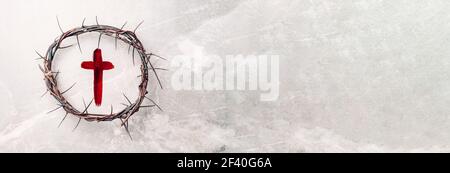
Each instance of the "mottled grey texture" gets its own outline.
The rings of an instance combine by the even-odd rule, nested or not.
[[[0,8],[0,59],[0,104],[0,152],[7,152],[420,152],[424,151],[437,152],[449,151],[450,137],[450,58],[449,44],[450,36],[450,2],[443,0],[322,0],[213,1],[199,0],[139,1],[105,0],[99,1],[13,0],[3,2]],[[272,54],[280,55],[280,99],[274,102],[259,102],[259,93],[240,91],[175,91],[170,88],[171,71],[163,73],[163,81],[169,86],[162,90],[152,91],[165,111],[141,111],[131,120],[130,129],[135,141],[130,141],[125,131],[119,127],[120,122],[106,123],[90,123],[82,122],[76,131],[71,130],[78,120],[70,116],[61,127],[56,128],[64,113],[44,114],[55,106],[50,96],[39,98],[45,90],[41,74],[36,65],[34,49],[43,51],[60,32],[56,24],[55,15],[59,16],[64,29],[80,25],[83,18],[88,16],[88,22],[93,23],[96,15],[102,23],[119,26],[127,20],[132,28],[141,20],[145,20],[138,33],[145,46],[168,58],[184,53],[180,47],[199,47],[203,54],[227,55]]]

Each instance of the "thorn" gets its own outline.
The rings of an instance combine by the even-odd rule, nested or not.
[[[132,103],[124,93],[123,95],[131,106]]]
[[[58,16],[56,16],[56,19],[60,30],[64,35],[64,32],[60,24]]]
[[[60,73],[58,69],[58,72],[54,73],[57,75],[54,76],[55,78],[56,79]]]
[[[61,108],[63,106],[60,106],[56,108],[46,113],[48,114],[53,112]]]
[[[119,35],[118,33],[115,38],[115,50],[117,50],[117,42]]]
[[[72,131],[75,131],[78,126],[79,126],[81,119],[80,117],[76,125],[73,129]]]
[[[98,49],[99,47],[101,38],[103,33],[100,33],[98,41]]]
[[[84,100],[83,98],[83,103],[85,107],[85,110],[81,113],[88,113],[88,109],[92,103],[94,99],[91,99],[91,100],[87,106],[86,105],[84,101]]]
[[[82,26],[84,29],[85,26],[84,25],[86,18],[85,16],[82,22]]]
[[[82,53],[82,51],[79,40],[79,36],[77,34],[76,36],[77,42],[80,53]]]
[[[133,140],[128,128],[128,120],[126,120],[125,124],[124,121],[121,119],[120,119],[122,123],[122,124],[124,127],[131,140]]]
[[[84,98],[82,98],[83,104],[86,109],[86,104]]]
[[[154,56],[167,61],[167,59],[162,57],[163,56],[160,56],[156,54],[151,53],[150,52],[149,57]]]
[[[135,63],[135,47],[133,47],[132,55],[133,65],[134,67]]]
[[[40,58],[37,59],[45,59],[45,57],[40,54],[40,53],[35,50],[36,53]]]
[[[74,87],[76,83],[76,81],[73,85],[61,93],[62,94],[66,93],[68,91]]]
[[[124,28],[127,23],[127,21],[122,25],[121,30]]]
[[[126,103],[122,103],[120,104],[126,107],[130,106],[126,104],[124,104]]]
[[[128,48],[128,54],[129,54],[131,47],[131,43]]]
[[[39,66],[38,64],[39,69],[44,73],[45,73],[45,71],[40,64]]]
[[[149,66],[150,65],[153,72],[154,73],[159,84],[161,89],[163,89],[163,87],[158,75],[156,72],[156,71],[151,62],[148,62]]]
[[[143,105],[145,106],[140,106],[140,108],[153,107],[156,105]]]
[[[58,50],[59,49],[65,49],[73,46],[73,43],[72,45],[64,46],[59,46]]]
[[[46,92],[43,92],[45,93],[41,95],[41,98],[45,96],[49,91],[47,88]]]
[[[58,129],[60,127],[63,122],[66,118],[68,114],[68,112],[66,112],[65,116],[63,118],[60,122],[58,126]]]
[[[156,68],[154,69],[159,70],[168,71],[168,69],[162,68]]]
[[[125,126],[125,125],[128,125],[128,119],[130,118],[130,116],[126,116],[125,118],[122,119],[122,118],[119,119],[122,121],[121,126]],[[123,120],[123,121],[122,120]]]
[[[113,113],[113,106],[111,104],[111,110],[110,115],[114,114]]]
[[[150,100],[153,104],[157,106],[160,111],[163,111],[161,107],[154,101],[146,96],[144,96],[146,99]]]
[[[157,67],[153,68],[143,68],[146,69],[152,69],[157,70],[168,71],[169,69]],[[139,77],[142,75],[137,76]]]
[[[152,69],[159,70],[168,71],[168,69],[164,68],[163,68],[156,67]]]
[[[142,63],[149,63],[150,61],[150,57],[148,55],[144,58],[145,62]],[[148,70],[148,67],[147,68]]]
[[[119,35],[118,33],[116,38],[115,36],[115,49],[117,49],[117,42]],[[125,22],[120,29],[122,30],[125,26],[127,23],[128,22]]]
[[[85,107],[85,109],[82,113],[86,112],[87,114],[87,106],[85,102],[84,98],[82,98],[84,107]]]
[[[97,16],[95,17],[97,26],[99,26],[98,17]]]
[[[144,21],[141,21],[134,30],[133,32],[135,33],[138,28],[139,28]]]

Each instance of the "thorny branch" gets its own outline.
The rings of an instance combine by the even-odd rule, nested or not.
[[[84,18],[81,26],[64,32],[57,17],[58,26],[62,33],[49,47],[44,57],[36,51],[40,59],[44,61],[43,66],[38,65],[40,69],[44,74],[44,78],[47,89],[44,95],[49,92],[58,102],[58,107],[48,112],[49,113],[53,112],[61,108],[63,108],[66,113],[64,117],[58,125],[58,128],[66,118],[69,113],[79,118],[74,130],[77,128],[82,118],[83,119],[89,121],[111,121],[115,119],[120,119],[131,139],[128,127],[128,119],[141,108],[155,106],[162,110],[154,101],[146,96],[148,93],[147,88],[149,76],[148,69],[151,69],[162,89],[162,85],[156,70],[166,70],[161,68],[155,68],[149,59],[153,56],[163,59],[162,57],[151,53],[147,53],[141,42],[137,37],[135,33],[138,28],[142,23],[141,21],[133,31],[123,30],[127,22],[124,23],[121,28],[105,25],[100,25],[98,22],[98,18],[96,16],[96,25],[85,25],[86,18]],[[93,100],[93,98],[88,105],[86,105],[83,98],[85,109],[82,111],[77,110],[72,104],[67,101],[63,94],[72,89],[75,83],[70,87],[62,92],[60,90],[56,78],[59,73],[52,71],[52,62],[55,58],[56,52],[60,49],[66,48],[71,46],[60,46],[64,39],[71,37],[76,37],[79,51],[82,52],[82,51],[79,39],[79,35],[86,34],[84,33],[96,32],[100,34],[98,42],[98,46],[100,46],[100,40],[103,34],[104,35],[114,38],[116,47],[117,47],[117,40],[121,40],[125,43],[129,44],[129,51],[133,46],[133,63],[134,61],[134,51],[138,53],[142,63],[140,67],[141,71],[141,81],[138,87],[139,91],[138,98],[133,102],[124,94],[125,98],[129,104],[124,104],[126,107],[122,110],[116,113],[113,112],[113,108],[111,104],[111,112],[108,114],[95,114],[87,112]],[[141,106],[145,98],[151,101],[153,105],[149,105]]]

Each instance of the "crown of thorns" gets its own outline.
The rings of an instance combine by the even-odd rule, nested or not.
[[[137,29],[142,23],[142,21],[133,31],[123,30],[126,23],[120,28],[106,25],[100,25],[96,17],[97,24],[88,26],[84,25],[84,19],[81,27],[74,28],[68,31],[64,32],[61,27],[58,20],[58,26],[62,33],[49,47],[46,52],[45,57],[36,52],[43,61],[43,66],[39,65],[40,70],[44,73],[44,79],[47,89],[43,96],[47,93],[50,93],[58,102],[58,107],[48,112],[50,113],[59,109],[63,108],[66,114],[59,124],[59,127],[69,113],[79,118],[78,122],[74,129],[76,128],[82,119],[89,121],[111,121],[116,119],[120,119],[122,123],[121,126],[124,126],[128,133],[128,119],[141,108],[148,107],[156,107],[162,110],[153,100],[146,96],[148,93],[147,88],[149,76],[149,70],[151,70],[155,76],[161,88],[163,88],[157,73],[156,70],[166,70],[161,68],[155,68],[150,61],[152,57],[157,57],[163,59],[162,57],[152,53],[147,53],[141,42],[138,38],[135,33]],[[71,37],[76,37],[78,47],[81,53],[82,51],[78,36],[82,34],[96,32],[100,34],[98,41],[99,46],[102,35],[104,35],[115,38],[115,46],[117,49],[117,40],[121,40],[129,45],[128,50],[132,49],[133,64],[135,51],[138,53],[141,61],[140,69],[142,74],[137,77],[141,77],[141,81],[138,87],[139,93],[137,98],[133,103],[124,93],[123,95],[128,104],[124,104],[126,107],[121,111],[114,113],[111,105],[111,112],[107,114],[99,114],[89,113],[88,109],[92,103],[93,99],[87,104],[83,99],[84,109],[82,110],[77,110],[63,95],[73,87],[76,83],[67,89],[61,91],[58,86],[57,77],[60,72],[52,71],[52,61],[56,58],[55,55],[58,50],[67,48],[72,46],[61,46],[62,41]],[[148,105],[142,105],[145,99],[149,100],[152,103]]]

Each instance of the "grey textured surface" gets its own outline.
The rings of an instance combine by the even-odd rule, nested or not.
[[[420,152],[424,151],[439,152],[449,151],[450,137],[450,79],[449,41],[450,37],[450,2],[443,0],[326,0],[208,1],[204,0],[174,1],[105,1],[67,1],[5,0],[0,7],[0,57],[2,61],[0,67],[0,152],[7,152]],[[36,65],[34,49],[43,52],[51,41],[60,33],[55,19],[58,14],[64,29],[80,25],[85,16],[92,25],[97,15],[102,23],[119,26],[127,20],[132,28],[142,20],[146,21],[139,30],[138,35],[149,49],[169,58],[184,53],[180,47],[199,47],[202,53],[224,56],[231,54],[280,54],[280,98],[273,102],[260,102],[258,93],[241,91],[175,91],[170,88],[170,71],[163,73],[163,78],[168,87],[164,90],[151,91],[165,111],[149,110],[141,112],[132,119],[130,126],[134,140],[130,141],[125,131],[119,127],[119,122],[107,123],[83,123],[72,132],[77,120],[70,116],[60,128],[56,128],[64,113],[45,114],[54,107],[54,100],[48,96],[40,98],[45,89],[40,72]],[[120,83],[120,79],[108,81]]]

